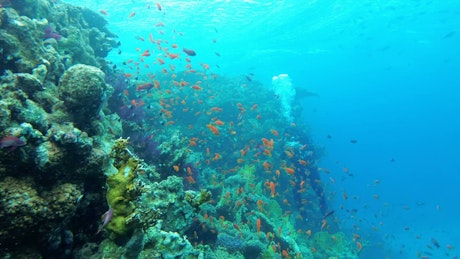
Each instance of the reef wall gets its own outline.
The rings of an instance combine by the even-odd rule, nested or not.
[[[271,92],[254,81],[250,87],[239,79],[220,78],[213,74],[185,72],[174,76],[154,70],[155,80],[132,78],[122,71],[117,71],[105,58],[111,49],[119,45],[115,35],[106,29],[106,20],[95,12],[50,0],[13,0],[1,2],[0,15],[0,220],[0,258],[211,258],[323,258],[337,256],[356,258],[357,252],[340,232],[335,222],[326,220],[328,209],[316,164],[317,152],[307,132],[293,123],[299,108],[289,108],[289,117],[282,113],[281,105]],[[166,90],[152,88],[159,84],[174,87]],[[260,107],[253,100],[267,100]],[[202,81],[204,85],[183,86]],[[209,87],[209,91],[202,91],[205,84]]]
[[[104,20],[90,10],[47,1],[16,1],[3,1],[0,10],[0,132],[2,143],[0,154],[0,256],[38,258],[38,254],[47,256],[72,254],[74,245],[83,242],[81,233],[95,231],[98,217],[106,208],[104,189],[105,174],[110,166],[110,151],[114,137],[108,135],[109,125],[116,129],[119,117],[104,111],[105,102],[112,92],[112,87],[105,82],[105,56],[116,43],[115,36],[106,29]]]

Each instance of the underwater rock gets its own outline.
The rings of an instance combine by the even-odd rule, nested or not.
[[[12,0],[11,3],[12,7],[18,11],[21,15],[24,15],[29,17],[36,18],[42,17],[47,14],[51,11],[51,2],[46,0]]]
[[[20,180],[10,177],[8,177],[1,181],[0,182],[0,217],[3,219],[9,219],[0,221],[0,241],[2,244],[7,243],[14,243],[23,240],[24,237],[32,235],[36,232],[40,222],[43,219],[46,212],[43,199],[38,194],[31,180],[27,179]]]
[[[65,105],[68,112],[74,116],[77,125],[86,123],[98,115],[103,103],[107,97],[109,86],[104,82],[105,75],[100,69],[91,66],[78,64],[71,67],[64,73],[60,79],[59,86],[59,94]]]
[[[185,197],[185,195],[182,178],[174,176],[170,176],[165,180],[159,182],[155,182],[144,186],[144,193],[141,197],[138,209],[141,215],[140,221],[144,228],[154,225],[160,220],[164,222],[163,226],[165,231],[172,231],[182,233],[190,226],[196,216],[195,209],[192,205],[195,202],[193,198],[189,203]],[[201,197],[199,194],[192,196]]]
[[[32,237],[40,233],[45,233],[61,224],[63,219],[69,218],[75,213],[76,209],[75,200],[82,194],[77,186],[72,184],[63,184],[54,186],[51,190],[47,191],[38,192],[38,187],[30,178],[18,179],[11,177],[7,177],[0,182],[0,217],[9,220],[0,222],[0,242],[3,244],[12,244],[25,242],[24,238]]]
[[[35,92],[43,90],[43,86],[41,82],[41,81],[31,74],[25,73],[17,73],[15,74],[16,82],[17,80],[16,85],[20,87],[20,89],[21,89],[29,95],[27,96],[32,96]]]
[[[194,248],[187,239],[183,237],[179,234],[175,232],[170,232],[162,230],[162,223],[160,220],[155,227],[151,227],[146,231],[144,240],[145,246],[144,250],[140,253],[139,258],[162,258],[166,259],[185,258],[197,258],[203,257],[202,251]]]

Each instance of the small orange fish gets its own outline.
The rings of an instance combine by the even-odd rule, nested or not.
[[[219,130],[214,125],[210,124],[209,123],[206,127],[211,131],[212,131],[214,135],[219,135]]]
[[[217,160],[221,159],[221,155],[219,153],[215,153],[215,154],[212,160],[214,161]]]
[[[263,201],[259,199],[257,202],[257,206],[260,211],[263,212],[263,207],[262,209]]]
[[[156,6],[158,11],[162,11],[162,7],[160,3],[158,2],[156,2]]]
[[[192,176],[191,175],[187,177],[187,179],[188,183],[192,184],[196,183],[196,182]]]
[[[300,159],[298,160],[299,164],[304,165],[304,166],[308,164],[308,162],[304,160]]]
[[[359,242],[356,242],[357,247],[358,251],[358,253],[362,250],[363,246],[362,246],[361,242],[357,241]]]
[[[258,218],[256,223],[257,233],[260,234],[261,226],[261,222],[260,218]]]
[[[220,126],[224,125],[224,122],[220,120],[216,120],[215,122],[214,120],[214,124]]]
[[[177,54],[170,53],[167,55],[171,58],[169,59],[175,59],[179,58],[179,55]]]
[[[239,224],[233,223],[234,228],[240,232],[241,232],[241,230],[238,225]]]
[[[284,169],[286,172],[287,173],[291,175],[292,175],[296,172],[295,171],[294,169],[289,167],[285,167]]]
[[[99,12],[102,14],[107,16],[108,14],[106,10],[102,10],[102,8]]]
[[[173,164],[173,169],[177,172],[178,172],[180,168],[178,167],[180,166],[174,165]]]
[[[274,197],[275,195],[275,186],[274,182],[270,181],[269,185],[271,192],[271,197]]]
[[[157,58],[157,60],[161,66],[162,65],[166,62],[162,59],[160,58]]]
[[[132,11],[128,17],[129,18],[131,18],[135,16],[136,14],[134,11],[133,12]]]
[[[192,89],[197,90],[202,90],[202,88],[200,86],[196,85],[192,85]]]
[[[264,161],[263,164],[264,169],[268,171],[268,169],[269,171],[271,167],[271,163],[270,165],[267,161]]]

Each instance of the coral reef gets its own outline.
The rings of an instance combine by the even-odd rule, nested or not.
[[[11,8],[0,8],[0,97],[0,137],[16,137],[27,143],[13,149],[0,149],[0,203],[2,223],[0,234],[0,257],[36,257],[40,254],[50,257],[73,254],[72,247],[86,237],[77,234],[85,231],[95,233],[97,218],[93,214],[104,210],[105,199],[101,187],[105,185],[105,173],[110,167],[110,149],[114,140],[109,128],[121,128],[116,115],[108,115],[103,110],[106,100],[112,93],[111,87],[104,82],[105,76],[101,69],[106,69],[105,56],[112,47],[116,45],[115,36],[106,29],[104,24],[91,16],[92,11],[46,0],[35,1],[20,0],[9,3]],[[93,224],[75,224],[78,218]],[[78,40],[70,41],[78,35]]]
[[[60,79],[59,86],[58,85],[60,99],[64,101],[65,108],[74,118],[73,120],[81,127],[91,122],[98,114],[107,98],[110,94],[109,89],[110,86],[105,83],[105,74],[98,68],[86,65],[78,64],[67,69]]]
[[[114,163],[117,169],[117,173],[109,175],[107,178],[108,191],[107,192],[107,200],[109,207],[113,209],[113,218],[108,224],[107,229],[112,232],[118,237],[125,237],[130,235],[135,228],[134,213],[135,209],[135,205],[133,202],[137,200],[139,193],[136,187],[135,179],[137,174],[136,172],[139,170],[140,160],[133,156],[131,154],[127,148],[127,140],[123,139],[118,139],[114,145],[111,154],[115,161]]]
[[[147,79],[141,75],[135,78],[123,71],[116,71],[105,58],[109,51],[117,45],[116,36],[106,29],[106,19],[93,11],[49,0],[18,0],[8,2],[8,8],[0,7],[0,140],[0,218],[0,257],[11,258],[254,258],[337,256],[357,257],[345,235],[336,232],[335,223],[323,221],[327,205],[316,163],[316,151],[306,131],[295,127],[296,107],[281,110],[282,104],[272,98],[272,93],[253,81],[249,87],[239,79],[224,79],[206,71],[210,66],[203,64],[204,73],[178,72],[171,76],[164,70]],[[267,100],[267,106],[242,103],[260,99]],[[98,220],[107,210],[102,225]],[[218,95],[211,86],[219,86]],[[211,88],[207,91],[202,91],[205,84]],[[198,83],[188,88],[189,81]]]

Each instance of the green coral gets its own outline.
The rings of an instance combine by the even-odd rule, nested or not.
[[[136,172],[139,168],[140,160],[132,155],[127,148],[127,139],[123,139],[119,138],[115,143],[111,154],[115,161],[114,164],[118,171],[116,174],[109,175],[107,178],[107,184],[109,188],[107,192],[107,201],[109,205],[113,210],[113,218],[106,228],[117,236],[121,237],[130,235],[137,225],[132,220],[135,214],[135,207],[133,203],[138,198],[139,194],[135,184]]]
[[[316,249],[315,257],[322,258],[338,257],[341,258],[357,258],[356,252],[352,249],[352,245],[347,239],[344,233],[339,232],[332,234],[327,232],[321,231],[323,232],[318,232],[313,235],[312,242],[312,247]]]
[[[186,191],[185,194],[185,200],[190,204],[191,204],[194,209],[198,210],[201,205],[211,200],[212,198],[212,193],[204,189],[202,189],[198,194],[194,191]]]

